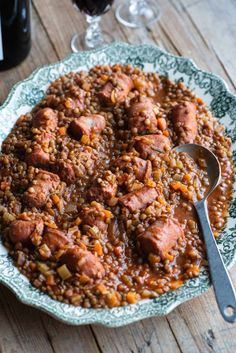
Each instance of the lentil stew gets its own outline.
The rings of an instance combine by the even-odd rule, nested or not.
[[[57,300],[87,308],[112,307],[135,303],[139,300],[153,297],[181,286],[187,279],[198,276],[201,266],[206,264],[204,247],[192,203],[194,198],[201,199],[209,184],[203,159],[199,158],[198,165],[184,153],[177,153],[171,148],[179,144],[194,142],[210,148],[219,159],[222,171],[222,182],[209,199],[208,206],[212,228],[216,237],[224,226],[232,193],[233,171],[231,141],[225,134],[224,128],[211,114],[201,99],[197,97],[181,83],[174,83],[155,73],[146,73],[129,65],[99,65],[87,72],[71,73],[58,79],[51,84],[44,99],[30,113],[20,116],[12,131],[3,143],[0,158],[0,222],[3,241],[21,272],[28,277],[33,285]]]

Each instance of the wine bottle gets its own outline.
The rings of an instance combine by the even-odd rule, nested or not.
[[[0,0],[0,71],[8,69],[17,65],[24,60],[30,51],[31,43],[30,15],[30,0]]]

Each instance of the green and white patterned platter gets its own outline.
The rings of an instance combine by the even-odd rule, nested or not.
[[[122,43],[116,43],[94,51],[73,54],[60,62],[40,68],[32,73],[30,77],[14,86],[5,102],[0,109],[0,144],[5,139],[20,114],[28,112],[42,99],[49,84],[58,77],[72,71],[87,70],[97,64],[129,63],[146,71],[154,71],[166,75],[171,79],[177,81],[182,81],[194,92],[206,102],[212,112],[226,127],[227,134],[232,138],[234,162],[236,166],[236,96],[230,93],[224,81],[216,75],[200,70],[190,59],[170,54],[153,45],[130,45]],[[162,295],[154,299],[144,300],[136,304],[118,308],[108,309],[85,309],[58,302],[33,287],[14,265],[6,250],[0,240],[0,281],[14,292],[18,299],[22,302],[42,310],[65,323],[76,325],[94,323],[101,324],[112,327],[122,326],[148,317],[165,315],[180,304],[205,292],[210,286],[209,274],[206,268],[202,269],[199,278],[188,280],[183,286],[176,290]],[[227,266],[231,266],[236,255],[236,231],[235,227],[236,209],[236,184],[234,184],[234,196],[230,209],[227,226],[221,235],[218,244],[220,251]]]

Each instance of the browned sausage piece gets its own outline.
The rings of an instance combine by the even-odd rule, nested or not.
[[[36,183],[31,186],[24,194],[24,202],[30,207],[39,207],[37,208],[43,207],[46,203],[51,191],[53,191],[56,189],[60,182],[60,178],[55,174],[41,170],[40,170],[38,174],[36,175],[35,180]]]
[[[107,231],[108,225],[105,221],[104,218],[104,216],[96,207],[92,206],[91,207],[87,207],[82,210],[80,214],[80,216],[84,224],[91,226],[95,226],[103,233],[105,233]]]
[[[151,177],[152,171],[152,165],[150,161],[149,160],[145,160],[141,158],[134,156],[124,155],[114,160],[114,165],[125,172],[130,173],[132,169],[135,175],[138,180],[143,181]]]
[[[33,221],[17,220],[13,222],[12,222],[10,226],[9,235],[10,240],[14,243],[21,242],[23,243],[29,240],[30,236],[36,231],[40,236],[42,234],[44,225],[42,221]]]
[[[132,103],[130,107],[128,112],[129,118],[129,129],[133,130],[134,129],[135,129],[135,133],[144,133],[150,131],[155,132],[157,129],[157,121],[154,109],[155,106],[150,99],[146,98],[144,101],[140,102],[136,102]]]
[[[36,167],[47,167],[50,161],[50,157],[48,153],[44,152],[44,150],[39,146],[34,146],[33,149],[33,151],[27,155],[25,161],[26,159],[27,164],[32,165]]]
[[[88,192],[88,196],[90,200],[95,200],[103,203],[108,200],[115,196],[117,191],[117,183],[111,184],[107,182],[106,187],[105,184],[91,187]]]
[[[150,161],[148,159],[147,161],[143,159],[138,157],[134,157],[134,168],[135,174],[138,180],[143,181],[151,177],[152,171],[152,165]]]
[[[76,178],[75,171],[73,166],[71,163],[63,161],[64,160],[58,160],[60,161],[56,161],[55,166],[54,164],[53,170],[59,175],[60,179],[68,184],[75,182]]]
[[[104,202],[109,200],[113,197],[115,197],[117,190],[117,184],[116,177],[112,172],[108,171],[103,174],[103,175],[101,179],[97,185],[91,187],[88,192],[88,197],[92,200],[94,200],[105,203]]]
[[[132,79],[126,75],[122,73],[116,73],[113,78],[112,81],[110,81],[106,83],[98,94],[99,100],[100,98],[101,103],[108,105],[113,105],[117,103],[121,103],[124,102],[127,96],[130,91],[134,87]]]
[[[145,186],[138,190],[125,195],[119,198],[119,202],[126,207],[132,212],[143,208],[150,204],[159,196],[160,192],[155,188]]]
[[[91,136],[91,134],[96,133],[100,133],[105,129],[106,123],[105,118],[101,115],[95,114],[91,114],[93,115],[86,116],[82,116],[78,118],[77,118],[70,123],[69,130],[74,137],[78,139],[79,139],[83,136],[81,135],[86,135]]]
[[[159,220],[155,222],[142,233],[138,237],[138,242],[140,247],[140,251],[141,251],[147,255],[150,253],[156,254],[157,255],[164,259],[169,251],[176,245],[178,238],[182,237],[184,234],[183,230],[179,224],[178,220],[169,218],[165,220]]]
[[[68,242],[69,241],[64,232],[60,231],[59,229],[55,229],[47,227],[45,231],[44,230],[43,241],[46,244],[52,252],[54,252],[64,247]]]
[[[41,127],[49,131],[53,131],[57,128],[58,122],[58,118],[56,112],[50,108],[46,108],[39,110],[34,116],[32,122],[32,126],[36,128],[41,128]]]
[[[140,157],[145,159],[149,157],[149,155],[159,155],[160,152],[163,152],[170,149],[170,140],[165,136],[164,135],[152,134],[153,135],[149,135],[137,136],[135,139],[135,143],[134,145],[135,149],[139,152],[140,156]]]
[[[76,246],[67,249],[63,255],[62,254],[61,261],[62,263],[66,264],[66,265],[70,271],[79,273],[87,276],[91,278],[101,278],[104,276],[105,272],[103,265],[100,262],[98,258],[89,251],[85,250],[82,249]]]
[[[193,103],[189,102],[185,102],[177,105],[173,108],[173,120],[174,128],[179,138],[179,143],[182,144],[193,142],[197,135],[197,131],[198,131],[197,127],[196,112],[196,107]]]

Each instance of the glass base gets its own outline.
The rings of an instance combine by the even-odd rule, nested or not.
[[[85,33],[81,34],[76,34],[72,37],[71,44],[71,48],[74,53],[78,52],[82,50],[90,50],[98,48],[110,43],[114,41],[114,38],[110,34],[106,32],[102,32],[102,36],[99,40],[86,42],[85,37]]]
[[[149,0],[147,6],[148,7],[143,8],[140,14],[133,14],[130,10],[130,5],[128,1],[124,4],[122,4],[117,8],[116,12],[116,16],[117,20],[125,26],[133,28],[138,28],[147,26],[158,20],[160,17],[160,11],[158,10],[156,2],[154,1]]]

